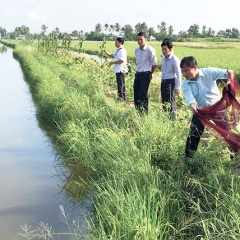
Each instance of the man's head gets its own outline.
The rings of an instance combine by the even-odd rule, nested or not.
[[[123,37],[119,36],[115,39],[115,46],[118,47],[124,44],[124,41]]]
[[[162,52],[165,57],[169,57],[172,52],[173,45],[170,39],[166,38],[166,40],[165,38],[161,44],[162,50]]]
[[[137,35],[137,41],[141,49],[142,48],[145,46],[147,40],[147,36],[145,32],[139,32]]]
[[[192,56],[187,56],[189,57],[184,57],[181,61],[180,66],[182,74],[186,79],[191,80],[196,80],[198,77],[199,72],[197,63],[196,59]]]

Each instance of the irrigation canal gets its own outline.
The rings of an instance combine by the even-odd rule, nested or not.
[[[22,232],[20,226],[27,224],[32,226],[32,229],[36,229],[40,222],[47,223],[56,232],[62,232],[67,233],[67,226],[59,217],[59,205],[63,205],[66,212],[70,211],[69,223],[77,218],[83,221],[82,212],[86,212],[86,210],[73,207],[63,195],[59,186],[59,178],[56,173],[56,166],[54,153],[47,138],[38,126],[35,116],[35,109],[21,70],[19,63],[13,58],[12,49],[0,45],[0,126],[0,228],[0,240],[17,240],[24,239],[17,233]],[[60,235],[53,239],[72,239],[72,237],[62,236]]]

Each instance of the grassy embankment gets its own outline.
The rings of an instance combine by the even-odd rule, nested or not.
[[[58,153],[63,157],[63,162],[70,170],[78,167],[83,169],[77,181],[68,183],[72,185],[69,194],[87,196],[94,194],[95,217],[92,219],[86,239],[208,239],[239,239],[240,235],[239,220],[239,179],[234,173],[234,163],[230,162],[225,146],[215,139],[201,141],[198,152],[194,158],[186,164],[182,155],[188,130],[189,113],[183,108],[174,122],[170,121],[160,107],[152,104],[148,116],[139,116],[129,103],[115,102],[112,93],[115,84],[112,72],[107,66],[103,66],[80,59],[73,60],[68,57],[51,57],[24,46],[19,46],[14,49],[14,54],[21,64],[26,80],[30,87],[37,110],[37,117],[40,124],[46,131]]]

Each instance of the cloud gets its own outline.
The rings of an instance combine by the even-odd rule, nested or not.
[[[38,22],[44,20],[44,17],[40,16],[38,13],[34,12],[30,12],[29,16],[30,20]]]
[[[116,7],[111,0],[106,0],[102,1],[96,0],[68,0],[68,3],[57,0],[43,0],[39,1],[21,0],[8,0],[1,3],[0,13],[1,19],[0,26],[5,28],[9,31],[18,26],[25,25],[29,27],[31,31],[37,32],[41,31],[41,25],[45,24],[48,28],[48,32],[56,28],[54,27],[59,27],[61,31],[83,30],[85,32],[93,31],[97,23],[104,25],[105,23],[112,24],[118,23],[122,26],[129,24],[133,27],[138,23],[146,22],[147,26],[157,29],[157,25],[164,20],[168,27],[172,25],[175,33],[182,31],[186,31],[193,24],[198,24],[201,30],[203,25],[216,31],[234,27],[240,29],[239,12],[240,0],[180,0],[164,1],[148,0],[148,5],[141,4],[136,0],[121,0],[121,4]]]

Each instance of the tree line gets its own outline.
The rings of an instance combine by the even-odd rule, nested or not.
[[[73,38],[81,40],[89,40],[100,41],[104,39],[107,40],[111,40],[115,38],[115,36],[120,35],[124,37],[128,41],[136,41],[136,34],[141,31],[146,32],[148,36],[152,36],[157,40],[155,41],[160,41],[167,37],[171,38],[173,42],[174,41],[185,41],[189,38],[211,38],[214,40],[221,38],[240,39],[240,33],[238,29],[234,27],[216,32],[210,27],[202,26],[201,30],[199,24],[194,24],[190,25],[188,29],[181,31],[177,34],[174,33],[173,25],[167,26],[166,22],[162,21],[157,25],[157,29],[147,26],[146,22],[138,23],[133,27],[129,24],[122,26],[118,23],[114,24],[110,24],[106,23],[104,24],[97,23],[94,30],[85,33],[81,30],[74,30],[70,33],[65,32],[61,32],[59,28],[57,27],[51,32],[47,34],[48,27],[44,24],[41,27],[41,33],[30,33],[30,28],[24,25],[15,28],[14,32],[9,32],[4,28],[0,26],[0,37],[3,38],[15,39],[19,35],[24,35],[30,39],[38,39],[39,37],[46,36],[50,33],[60,39],[67,38]]]

